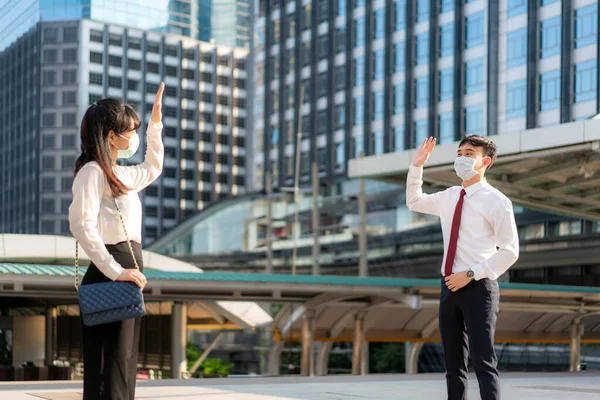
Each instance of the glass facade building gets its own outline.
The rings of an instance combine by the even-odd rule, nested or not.
[[[597,114],[600,110],[598,83],[598,1],[594,0],[472,0],[468,1],[392,0],[363,1],[357,0],[259,0],[256,5],[255,46],[256,105],[255,166],[255,187],[264,188],[268,170],[274,187],[293,186],[297,132],[302,130],[300,182],[309,183],[312,163],[317,163],[323,182],[338,183],[346,180],[348,159],[410,149],[429,136],[437,137],[441,143],[450,143],[470,134],[493,135],[574,121]]]
[[[89,19],[136,29],[174,34],[204,41],[214,40],[214,44],[245,48],[249,47],[251,21],[248,0],[155,0],[151,1],[135,0],[8,0],[0,3],[0,51],[40,21]]]
[[[143,123],[138,133],[145,144],[145,125],[149,118],[155,94],[162,80],[166,86],[163,103],[165,159],[163,173],[159,179],[142,192],[144,208],[144,239],[148,243],[172,228],[180,221],[204,208],[208,203],[231,196],[246,193],[249,154],[246,150],[252,122],[246,113],[250,102],[247,88],[249,77],[248,50],[216,46],[212,44],[155,32],[148,32],[85,20],[41,22],[0,54],[0,231],[6,233],[69,234],[67,212],[70,203],[74,164],[79,151],[79,125],[88,105],[103,97],[122,98],[137,109]],[[143,161],[144,145],[130,161],[135,164]]]

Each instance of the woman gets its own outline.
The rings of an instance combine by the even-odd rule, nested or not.
[[[161,106],[164,83],[161,84],[156,96],[147,130],[147,147],[145,161],[140,165],[124,167],[116,164],[118,158],[129,158],[138,150],[139,138],[136,132],[140,125],[140,118],[132,107],[117,99],[102,99],[90,106],[83,117],[81,128],[82,153],[76,162],[72,204],[69,209],[70,231],[92,261],[82,281],[82,285],[110,281],[131,281],[143,289],[147,281],[143,274],[141,243],[142,207],[138,193],[156,179],[162,172],[164,152],[161,136],[162,126]],[[132,319],[90,327],[84,325],[82,329],[84,372],[84,399],[134,399],[137,369],[137,361],[141,318]],[[140,269],[137,270],[126,238],[127,234]],[[115,199],[122,213],[123,222],[117,211]]]

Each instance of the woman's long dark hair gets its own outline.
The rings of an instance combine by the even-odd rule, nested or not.
[[[81,126],[81,154],[77,160],[74,174],[76,175],[85,164],[92,161],[97,162],[107,178],[112,195],[116,197],[126,193],[129,189],[118,179],[112,168],[112,153],[108,138],[111,130],[118,134],[129,131],[133,121],[134,129],[138,129],[141,125],[139,116],[133,108],[119,99],[111,98],[106,98],[98,101],[90,106],[84,115]]]

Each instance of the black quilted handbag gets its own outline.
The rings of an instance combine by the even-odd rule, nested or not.
[[[76,242],[75,273],[75,286],[78,291],[81,318],[86,326],[94,326],[143,316],[145,313],[145,307],[142,290],[136,284],[129,282],[115,281],[84,285],[79,286],[78,252],[79,246]],[[115,198],[117,209],[126,237],[129,248],[136,268],[140,270],[128,237],[121,211]]]

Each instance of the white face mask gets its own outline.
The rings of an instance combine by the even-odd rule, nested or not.
[[[458,176],[464,181],[471,179],[477,175],[477,173],[474,168],[476,161],[477,160],[472,158],[461,156],[455,159],[454,168]]]
[[[129,158],[133,156],[137,151],[139,147],[140,143],[139,135],[136,132],[129,140],[129,145],[127,149],[123,150],[117,148],[118,150],[118,158],[128,159]],[[119,134],[119,136],[124,137],[122,138],[128,139],[124,136]]]

